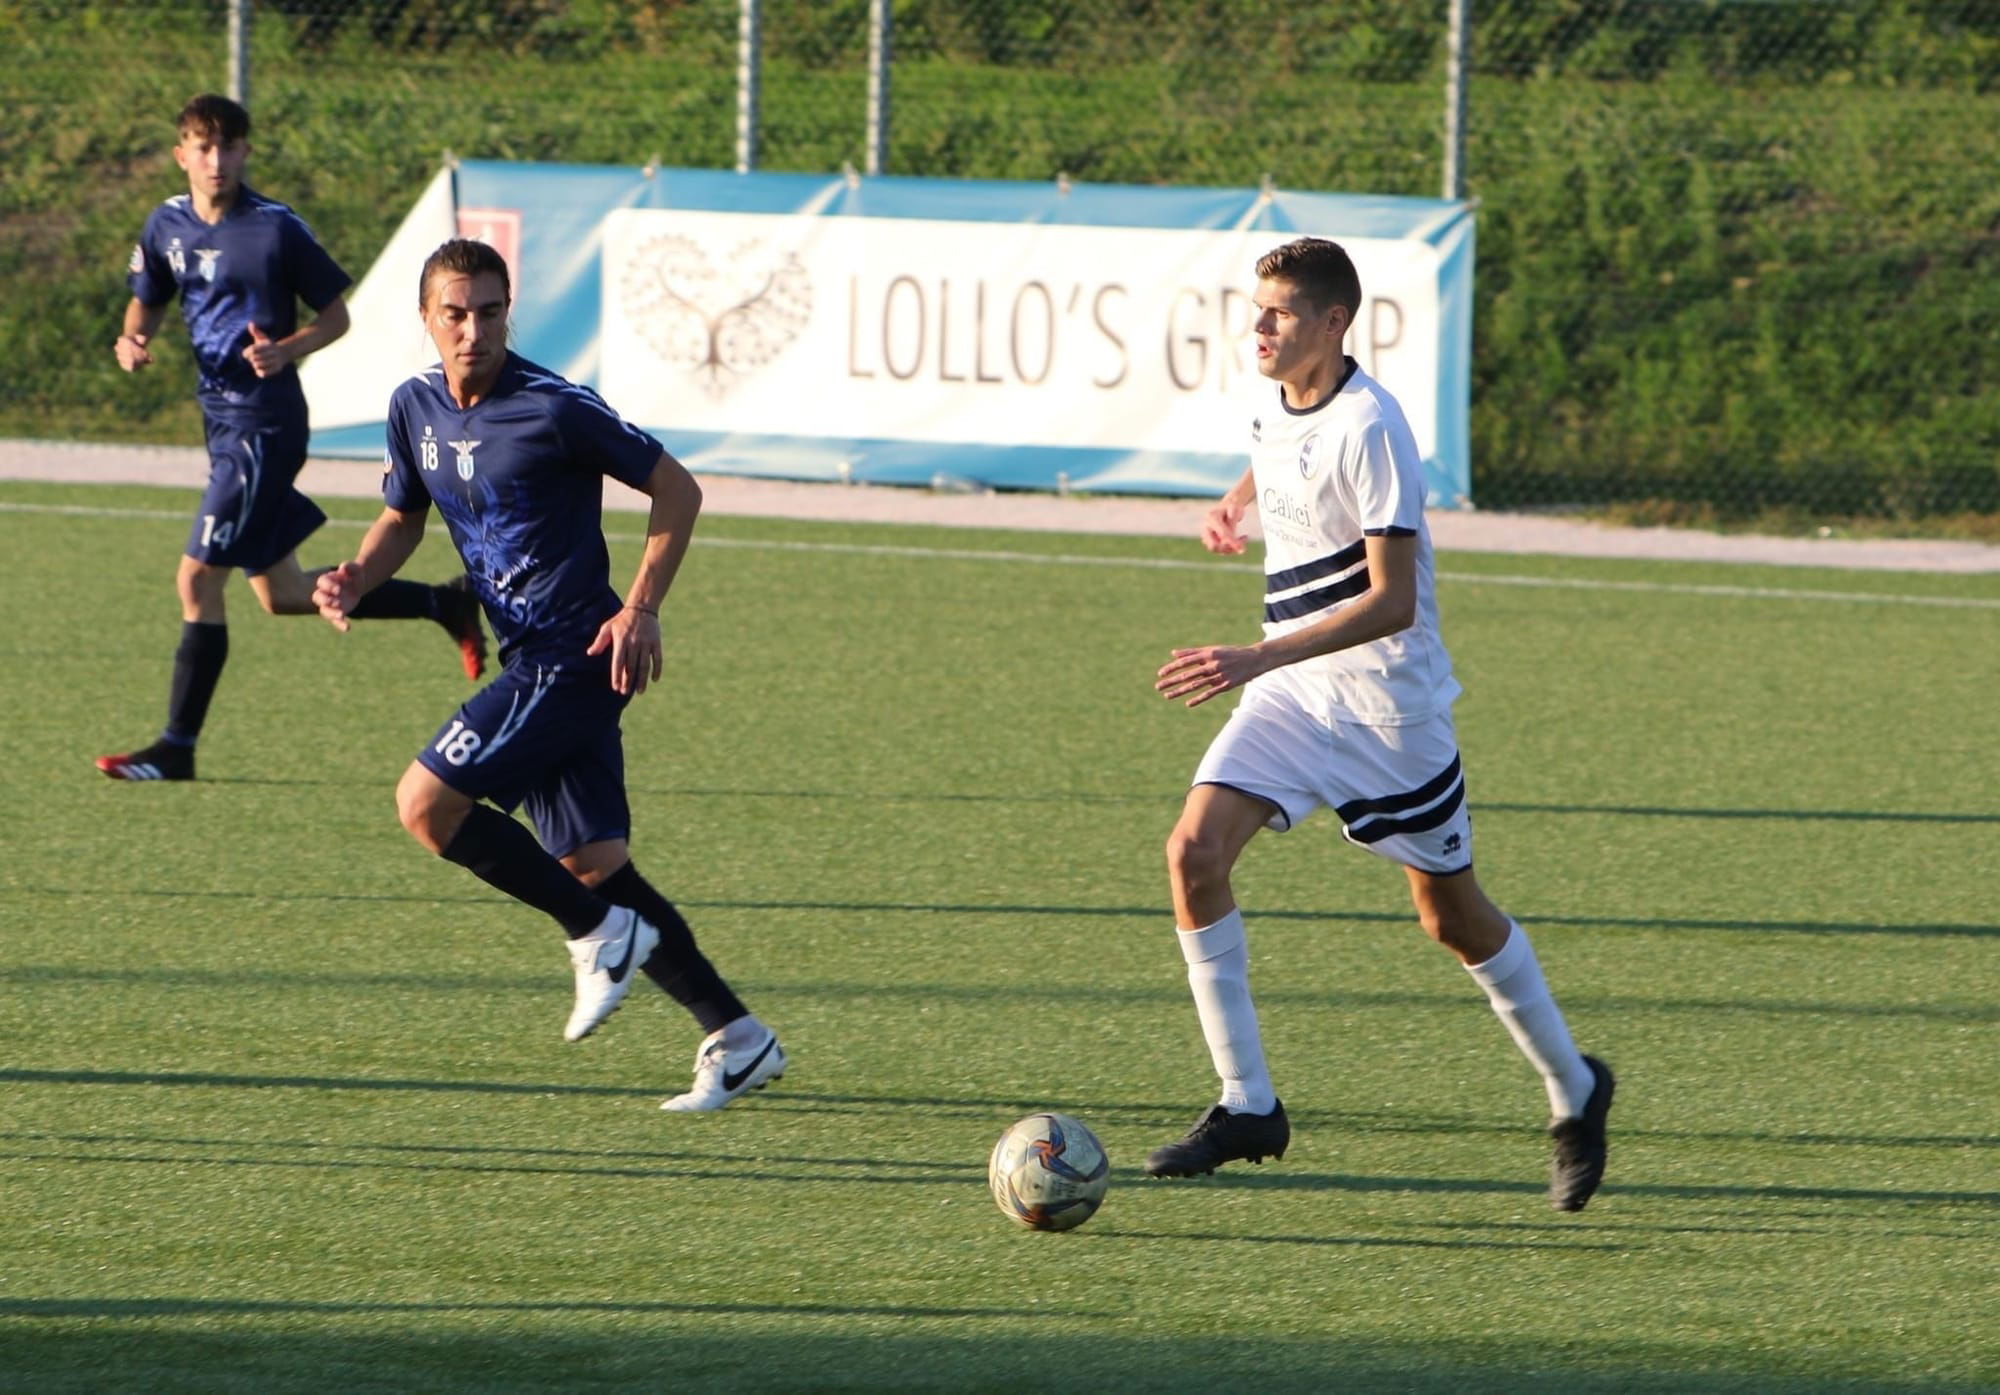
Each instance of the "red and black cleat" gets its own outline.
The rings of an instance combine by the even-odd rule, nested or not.
[[[146,748],[125,754],[103,756],[96,759],[95,766],[109,778],[128,781],[159,781],[192,780],[195,776],[193,748],[158,740]]]

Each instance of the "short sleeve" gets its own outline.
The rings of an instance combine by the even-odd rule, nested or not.
[[[306,224],[294,213],[286,211],[284,228],[285,264],[294,293],[317,313],[345,292],[352,283],[352,279],[319,244]]]
[[[408,414],[400,391],[390,403],[382,489],[385,505],[401,512],[412,513],[428,509],[433,501],[423,481],[408,430]]]
[[[158,307],[170,303],[178,290],[178,284],[170,265],[158,250],[157,224],[159,219],[156,213],[148,217],[138,242],[134,245],[128,265],[128,285],[133,296],[144,305]]]
[[[593,468],[636,489],[647,482],[665,449],[657,439],[624,421],[595,391],[577,384],[563,394],[559,418],[561,435],[570,458],[580,466]]]
[[[1375,535],[1414,535],[1421,527],[1424,496],[1420,464],[1412,439],[1391,429],[1391,424],[1378,418],[1359,431],[1347,463],[1357,516],[1364,533]]]

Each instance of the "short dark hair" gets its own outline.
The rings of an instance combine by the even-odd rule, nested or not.
[[[1299,237],[1260,257],[1255,268],[1258,278],[1290,282],[1316,309],[1327,310],[1338,304],[1347,310],[1350,322],[1358,312],[1362,296],[1358,274],[1348,254],[1338,243],[1315,237]]]
[[[435,273],[472,276],[484,273],[496,274],[501,282],[505,296],[511,303],[511,286],[508,268],[504,257],[490,244],[473,239],[454,238],[442,244],[430,254],[423,266],[419,289],[419,309],[426,309],[430,282]]]
[[[177,133],[182,136],[197,134],[207,136],[225,145],[247,140],[251,126],[249,114],[243,106],[228,97],[211,92],[190,97],[177,117]]]

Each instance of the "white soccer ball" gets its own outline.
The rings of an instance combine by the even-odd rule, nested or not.
[[[1109,1160],[1102,1145],[1091,1130],[1073,1116],[1048,1112],[1031,1114],[1009,1126],[998,1139],[988,1162],[989,1189],[1001,1211],[1022,1225],[1035,1230],[1064,1231],[1080,1225],[1098,1210],[1109,1184]]]

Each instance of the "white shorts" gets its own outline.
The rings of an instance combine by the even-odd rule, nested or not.
[[[1335,811],[1347,840],[1385,858],[1441,876],[1466,870],[1472,863],[1471,823],[1452,719],[1448,711],[1406,726],[1374,726],[1336,720],[1309,710],[1303,697],[1289,685],[1258,682],[1247,688],[1239,706],[1209,747],[1191,782],[1229,787],[1275,806],[1267,826],[1282,833],[1323,805]]]

